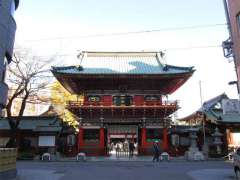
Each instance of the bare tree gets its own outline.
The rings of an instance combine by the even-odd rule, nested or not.
[[[39,103],[43,99],[39,98],[42,90],[46,89],[48,85],[50,80],[49,71],[47,67],[48,62],[53,60],[44,61],[40,57],[32,55],[29,51],[24,51],[22,52],[16,52],[13,57],[13,60],[9,67],[8,71],[8,75],[7,82],[9,87],[11,91],[8,97],[8,102],[6,108],[8,122],[11,129],[11,135],[10,139],[7,144],[7,147],[16,147],[18,142],[17,138],[17,133],[19,124],[23,116],[27,103]],[[20,98],[20,108],[17,116],[16,117],[12,115],[12,110],[14,101]]]

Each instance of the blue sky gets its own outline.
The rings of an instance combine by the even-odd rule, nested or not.
[[[58,65],[67,65],[80,63],[76,57],[78,50],[151,50],[166,50],[166,57],[165,61],[170,64],[182,66],[195,66],[196,71],[191,79],[170,97],[179,100],[181,108],[178,113],[179,118],[185,116],[198,109],[200,105],[199,88],[199,81],[202,81],[203,97],[203,101],[225,92],[232,98],[237,98],[236,89],[234,86],[229,86],[228,82],[235,79],[235,75],[233,63],[229,63],[223,56],[221,47],[207,48],[192,48],[190,47],[209,46],[217,46],[228,38],[227,28],[225,25],[202,28],[180,30],[162,31],[157,32],[116,36],[77,38],[76,37],[91,34],[126,32],[190,26],[222,24],[226,23],[222,0],[173,0],[169,1],[157,0],[104,0],[100,1],[94,0],[43,0],[39,1],[27,0],[22,0],[18,9],[15,15],[18,26],[16,41],[17,46],[27,47],[30,48],[41,56],[57,55]],[[58,39],[51,39],[57,37],[74,37],[76,38]],[[43,41],[39,39],[50,39]]]

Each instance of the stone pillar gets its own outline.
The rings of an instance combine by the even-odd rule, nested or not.
[[[78,151],[79,153],[80,149],[84,147],[84,137],[83,139],[84,130],[81,126],[79,129],[78,138]]]
[[[163,151],[167,151],[168,149],[168,132],[167,128],[164,128],[163,131]]]

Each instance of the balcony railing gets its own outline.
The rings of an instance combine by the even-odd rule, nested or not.
[[[176,101],[172,101],[154,102],[146,102],[135,104],[127,106],[125,105],[117,106],[112,104],[110,105],[103,102],[96,102],[92,103],[88,102],[89,103],[83,103],[79,101],[69,101],[67,104],[68,107],[71,108],[101,108],[105,109],[112,108],[120,109],[123,108],[127,109],[136,108],[159,108],[172,107],[176,107],[178,106],[178,102]]]

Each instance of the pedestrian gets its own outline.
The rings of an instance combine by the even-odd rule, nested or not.
[[[120,153],[120,144],[121,143],[117,142],[116,146],[115,150],[116,148],[116,157],[119,157]]]
[[[123,144],[124,157],[125,156],[127,156],[129,151],[129,144],[127,140],[128,139],[126,139]]]
[[[129,158],[132,157],[133,157],[135,147],[133,142],[132,140],[129,144]]]
[[[158,144],[159,143],[155,142],[153,144],[154,155],[153,158],[153,162],[156,160],[158,163],[159,161],[160,149]]]

